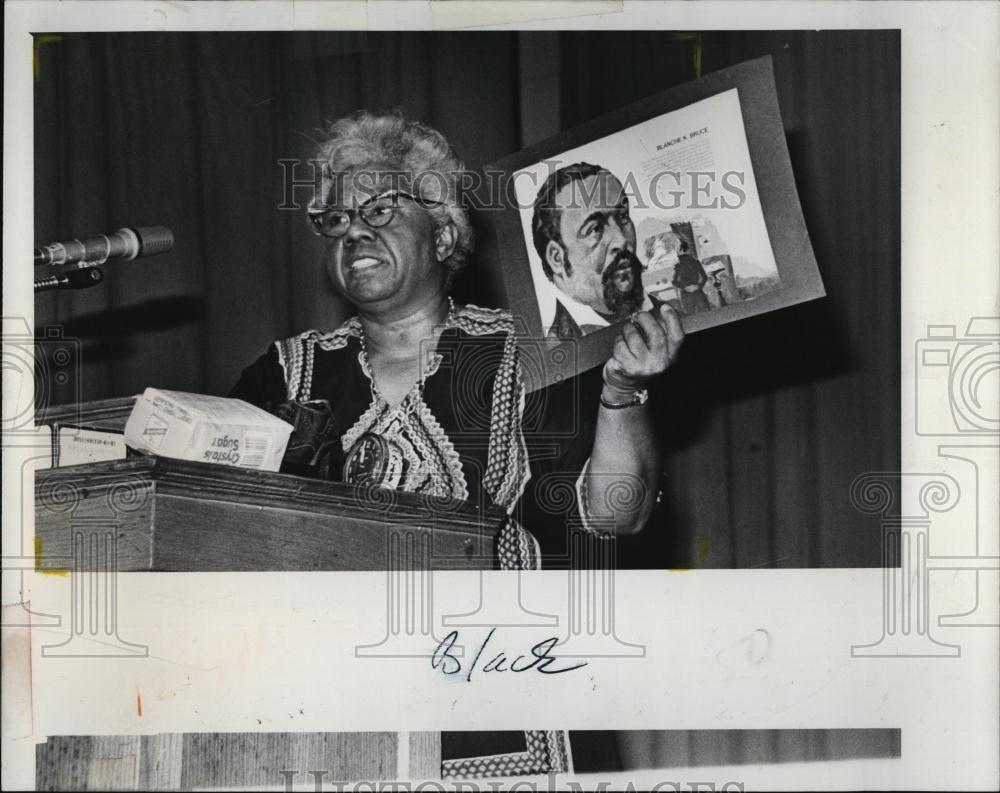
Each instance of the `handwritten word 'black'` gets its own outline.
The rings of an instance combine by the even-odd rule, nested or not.
[[[551,637],[532,646],[529,651],[530,655],[517,655],[511,660],[506,651],[501,651],[492,656],[490,660],[480,667],[478,665],[488,644],[496,632],[494,626],[479,646],[470,664],[464,670],[460,660],[453,652],[460,636],[458,630],[452,631],[439,643],[431,657],[431,667],[446,675],[455,675],[465,671],[466,682],[470,682],[474,671],[491,672],[507,672],[522,673],[533,669],[542,674],[558,674],[575,670],[587,665],[587,661],[571,666],[553,667],[559,659],[551,653],[558,641],[558,637]]]

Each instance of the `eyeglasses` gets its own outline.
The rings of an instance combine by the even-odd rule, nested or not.
[[[377,229],[387,226],[391,221],[400,207],[399,198],[407,198],[424,207],[438,206],[443,203],[421,197],[399,190],[392,190],[367,200],[355,209],[342,209],[319,205],[309,207],[307,211],[311,227],[316,234],[330,238],[338,238],[344,236],[351,225],[356,213],[369,228]]]

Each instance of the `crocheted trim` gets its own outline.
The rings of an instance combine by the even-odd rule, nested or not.
[[[513,317],[510,312],[502,309],[490,309],[468,304],[456,310],[453,325],[467,334],[477,336],[504,333],[513,333],[514,329]]]
[[[313,350],[314,340],[317,334],[311,330],[290,338],[274,342],[285,377],[287,398],[293,400],[298,398],[305,380],[311,381]]]
[[[465,500],[469,499],[468,487],[461,464],[460,456],[445,431],[422,398],[418,397],[416,407],[411,414],[411,422],[421,424],[424,431],[434,442],[432,447],[426,451],[439,457],[444,464],[450,475],[451,484],[450,491],[441,495],[450,495],[454,498]],[[418,439],[422,442],[422,438],[417,434]]]
[[[444,780],[466,778],[481,779],[502,776],[526,776],[548,773],[562,773],[570,770],[567,747],[567,735],[565,731],[524,731],[526,751],[521,752],[446,760],[442,761],[441,775]]]
[[[322,349],[327,351],[339,349],[346,345],[348,340],[353,337],[360,338],[362,334],[361,324],[357,316],[353,316],[345,321],[334,331],[321,334],[315,331],[315,343]]]
[[[311,393],[313,361],[316,347],[327,352],[343,348],[351,338],[361,338],[362,330],[359,317],[353,316],[346,320],[334,331],[322,333],[312,330],[275,342],[278,351],[279,361],[285,374],[286,388],[289,399],[309,400]],[[446,327],[455,327],[471,335],[479,336],[500,333],[512,333],[514,328],[512,315],[505,310],[481,308],[474,305],[466,305],[455,311],[453,319]],[[427,376],[434,375],[441,362],[440,356],[436,356],[432,363]]]
[[[494,380],[487,465],[484,477],[484,486],[498,505],[511,512],[519,499],[530,478],[527,450],[522,425],[526,394],[518,357],[515,336],[510,332],[506,339],[503,360]]]
[[[495,550],[500,570],[536,570],[541,569],[541,552],[537,539],[512,517],[505,521],[498,534],[495,543]]]
[[[397,408],[391,409],[381,400],[374,400],[356,422],[342,437],[342,447],[346,453],[364,432],[373,432],[397,443],[408,463],[407,475],[401,490],[468,500],[469,496],[468,486],[461,465],[460,456],[441,425],[423,400],[411,393]]]
[[[291,384],[294,374],[292,370],[292,362],[289,360],[284,347],[287,340],[282,341],[277,341],[273,342],[282,371],[285,384],[286,394],[286,399],[291,399]]]
[[[311,397],[313,366],[316,346],[326,351],[339,349],[345,346],[352,337],[359,338],[361,334],[361,326],[357,317],[351,317],[335,330],[325,334],[313,329],[275,343],[285,378],[287,398],[291,400],[308,401]]]
[[[388,407],[373,400],[351,428],[344,433],[342,437],[342,445],[345,452],[351,448],[362,434],[378,424],[381,420],[384,414],[388,413]]]

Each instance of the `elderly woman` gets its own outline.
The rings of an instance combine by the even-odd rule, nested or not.
[[[324,164],[322,191],[307,209],[312,230],[326,240],[325,266],[335,287],[358,312],[332,332],[309,331],[276,343],[244,373],[232,394],[268,408],[290,401],[328,400],[341,431],[347,469],[364,465],[374,453],[390,456],[381,474],[384,484],[410,492],[494,502],[512,515],[497,542],[498,562],[504,568],[537,567],[539,558],[533,535],[550,539],[565,533],[565,498],[541,491],[571,481],[569,523],[607,535],[640,531],[654,505],[660,460],[641,386],[672,363],[683,335],[676,315],[642,313],[625,327],[603,372],[600,394],[577,406],[584,390],[572,382],[525,397],[512,316],[504,311],[455,304],[448,292],[453,278],[466,264],[473,249],[473,232],[458,189],[463,165],[441,133],[399,115],[378,116],[363,112],[332,123],[317,155]],[[611,490],[625,483],[627,487],[609,499]],[[614,207],[611,222],[623,222]]]

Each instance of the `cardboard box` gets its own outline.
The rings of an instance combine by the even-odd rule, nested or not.
[[[124,439],[131,448],[167,457],[192,461],[222,464],[268,471],[278,471],[293,426],[262,410],[241,400],[148,388],[137,400],[125,428]]]

